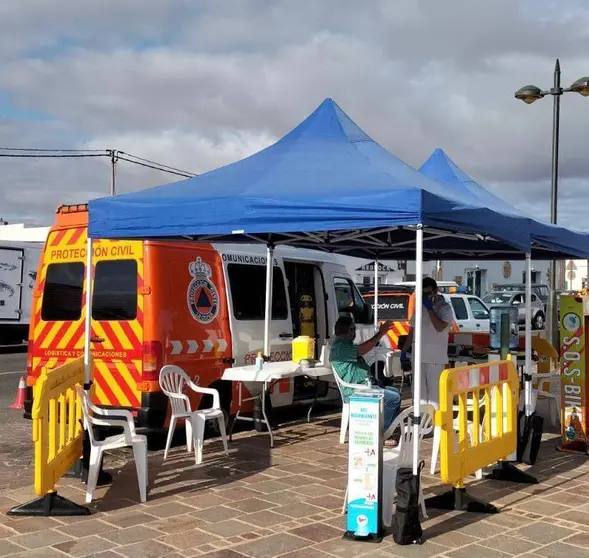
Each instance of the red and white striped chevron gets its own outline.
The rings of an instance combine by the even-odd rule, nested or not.
[[[469,367],[463,367],[454,369],[453,374],[453,378],[457,384],[457,391],[464,391],[476,388],[489,384],[496,384],[508,380],[508,373],[510,364],[508,362],[494,363],[492,362],[488,364],[476,365]]]
[[[171,355],[190,354],[197,354],[219,352],[223,353],[227,348],[228,344],[226,340],[221,338],[215,339],[208,338],[202,341],[192,340],[170,340],[168,347]]]

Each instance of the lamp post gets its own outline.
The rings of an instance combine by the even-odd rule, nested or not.
[[[527,85],[515,92],[515,98],[521,100],[528,105],[548,95],[553,95],[553,120],[552,143],[552,165],[551,188],[551,223],[557,224],[558,169],[560,102],[561,95],[566,92],[575,92],[585,97],[589,96],[589,77],[583,77],[574,82],[569,88],[563,89],[561,85],[559,60],[555,63],[553,88],[546,90],[542,90],[534,85]],[[555,347],[559,344],[556,320],[557,313],[556,308],[557,303],[556,290],[556,263],[553,259],[550,263],[550,276],[549,281],[550,295],[548,303],[548,310],[547,323],[548,335]]]

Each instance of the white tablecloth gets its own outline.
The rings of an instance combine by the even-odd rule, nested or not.
[[[239,381],[247,383],[264,382],[268,382],[298,376],[306,376],[314,378],[319,378],[333,375],[331,367],[319,365],[312,367],[305,366],[289,361],[275,362],[264,363],[263,369],[257,373],[255,365],[239,366],[226,369],[223,374],[222,379],[232,381]]]

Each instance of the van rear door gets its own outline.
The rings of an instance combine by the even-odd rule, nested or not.
[[[95,270],[93,292],[92,323],[95,396],[98,403],[105,406],[112,406],[136,409],[140,407],[140,395],[137,384],[141,381],[143,352],[143,244],[139,241],[100,241],[95,248]]]
[[[34,329],[30,334],[31,342],[29,349],[31,359],[29,365],[32,378],[38,377],[44,367],[52,368],[82,356],[84,345],[83,295],[85,267],[83,260],[76,261],[74,253],[63,251],[65,257],[61,257],[63,252],[48,246],[46,250],[46,258],[43,262],[34,295],[35,318]],[[51,243],[57,233],[51,233],[47,243]]]
[[[94,242],[94,255],[95,275],[93,287],[92,338],[93,374],[95,401],[100,405],[133,408],[139,407],[137,384],[141,376],[143,349],[143,275],[142,242],[104,241]],[[55,367],[82,356],[84,348],[86,229],[84,227],[53,231],[49,236],[35,294],[35,316],[30,365],[32,378],[38,377],[44,367]]]

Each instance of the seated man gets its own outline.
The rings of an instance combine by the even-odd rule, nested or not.
[[[353,344],[356,333],[356,327],[352,318],[346,316],[338,319],[335,325],[335,334],[336,338],[331,349],[331,362],[335,371],[344,382],[352,384],[364,384],[373,383],[374,379],[369,376],[370,369],[363,356],[375,347],[378,342],[386,333],[390,327],[390,322],[383,323],[376,335],[367,341],[358,345]],[[401,405],[401,396],[398,390],[391,387],[383,388],[384,400],[384,432],[387,430],[399,413]],[[343,395],[346,402],[353,392],[352,388],[342,388]],[[387,445],[396,445],[392,441],[386,441]]]

